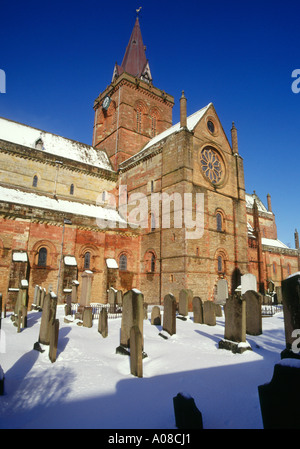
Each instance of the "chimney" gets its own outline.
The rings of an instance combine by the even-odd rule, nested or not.
[[[268,210],[270,212],[272,212],[271,197],[269,193],[267,196]]]
[[[180,127],[186,127],[187,125],[187,101],[184,95],[184,91],[182,91],[182,95],[180,99]]]
[[[238,145],[237,130],[235,126],[234,122],[232,122],[231,136],[232,140],[232,149],[234,154],[238,154]]]
[[[294,233],[295,239],[295,248],[298,249],[299,249],[299,235],[297,229],[295,229],[295,235]]]

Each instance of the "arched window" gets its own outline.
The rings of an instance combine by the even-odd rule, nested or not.
[[[151,260],[150,269],[151,273],[154,273],[155,271],[155,256],[152,252],[151,256]]]
[[[71,184],[70,189],[70,195],[73,195],[74,193],[74,184]]]
[[[157,120],[156,115],[153,114],[151,117],[151,137],[155,137],[157,133]]]
[[[46,266],[47,260],[47,250],[45,247],[41,247],[38,254],[38,266]]]
[[[32,186],[35,187],[37,187],[38,181],[38,176],[36,175],[34,175],[33,180]]]
[[[222,256],[218,256],[218,272],[222,272],[223,270],[223,261]]]
[[[91,257],[89,256],[91,256],[90,252],[86,252],[84,256],[84,269],[90,269],[90,261]]]
[[[220,212],[219,211],[216,215],[216,219],[217,231],[221,232],[223,229],[222,223],[223,219],[222,221],[222,216]]]
[[[139,132],[140,133],[142,129],[142,109],[139,107],[138,106],[136,113],[136,126],[137,132]]]
[[[123,253],[120,257],[119,262],[119,270],[122,271],[126,271],[127,269],[127,256],[124,254]]]

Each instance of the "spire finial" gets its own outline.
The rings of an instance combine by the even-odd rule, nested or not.
[[[143,7],[138,7],[140,8],[136,9],[137,16],[138,18],[139,13],[142,8]]]

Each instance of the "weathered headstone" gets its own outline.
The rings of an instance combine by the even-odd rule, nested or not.
[[[107,308],[105,307],[103,307],[100,312],[99,316],[98,325],[98,332],[103,336],[101,337],[106,338],[108,335],[108,319]]]
[[[39,338],[39,342],[42,344],[49,345],[50,341],[50,326],[56,318],[56,314],[57,298],[55,294],[52,292],[45,295],[44,304],[41,320]]]
[[[34,293],[33,302],[32,306],[35,307],[36,307],[37,303],[37,299],[39,290],[39,286],[37,284],[34,289]]]
[[[46,293],[46,289],[44,288],[41,289],[40,302],[40,306],[41,310],[43,308],[44,300]]]
[[[223,315],[222,311],[222,307],[221,304],[214,303],[215,311],[216,318],[217,317],[222,317]]]
[[[65,312],[65,316],[66,316],[72,315],[72,309],[71,296],[69,293],[67,296],[66,294],[66,299]]]
[[[256,276],[250,273],[248,273],[242,276],[241,277],[241,294],[243,294],[247,292],[248,290],[257,291],[257,281]]]
[[[71,300],[73,304],[76,304],[77,302],[78,290],[79,282],[77,280],[73,280],[72,283],[72,289]]]
[[[144,320],[147,320],[148,318],[148,305],[149,304],[145,303],[143,305],[143,314]]]
[[[258,386],[258,390],[262,417],[264,429],[300,429],[300,407],[299,409],[300,397],[299,381],[300,375],[300,360],[292,359],[285,359],[274,366],[273,376],[270,383]]]
[[[171,294],[167,294],[164,298],[164,303],[163,324],[163,330],[167,331],[170,335],[176,334],[176,301],[175,297]]]
[[[116,296],[117,297],[116,300],[118,305],[121,306],[122,306],[123,300],[123,292],[120,290],[118,290]]]
[[[221,304],[225,304],[226,300],[227,300],[229,295],[228,292],[228,284],[226,279],[219,279],[217,283],[217,292],[216,303]]]
[[[298,336],[296,330],[300,328],[300,273],[295,274],[282,281],[282,298],[284,319],[285,335],[286,347],[284,351],[282,351],[281,356],[283,358],[289,357],[296,358],[300,358],[299,352],[295,352],[293,349],[294,343]]]
[[[52,363],[56,362],[57,354],[58,341],[59,329],[59,319],[54,319],[50,325],[50,330],[49,349],[49,358]]]
[[[176,397],[173,398],[174,411],[175,415],[175,424],[178,429],[203,429],[203,422],[201,413],[196,406],[194,399],[190,396],[182,393],[178,393]]]
[[[279,304],[283,303],[282,302],[282,287],[280,286],[276,286],[277,302]]]
[[[193,298],[193,307],[194,323],[198,323],[203,324],[203,302],[201,298],[196,296],[196,297]]]
[[[159,306],[155,306],[152,308],[151,315],[151,325],[161,325],[161,313],[160,308]]]
[[[224,340],[219,341],[219,348],[231,350],[234,353],[241,353],[248,349],[251,349],[251,347],[246,341],[246,303],[240,293],[236,292],[228,298],[224,307],[225,317],[225,325]]]
[[[130,347],[130,331],[132,327],[136,325],[140,330],[140,331],[143,336],[143,309],[144,297],[142,293],[137,289],[133,289],[125,293],[123,299],[123,305],[121,327],[120,344],[124,347]]]
[[[179,313],[180,315],[187,316],[189,311],[192,311],[192,306],[193,294],[192,290],[188,289],[182,289],[179,294]]]
[[[93,314],[92,307],[87,307],[86,305],[83,310],[83,316],[82,320],[83,322],[83,326],[86,327],[90,328],[92,327],[93,319]]]
[[[216,321],[215,304],[211,301],[204,301],[203,304],[203,323],[210,326],[214,326],[216,325]]]
[[[137,377],[143,377],[143,367],[142,363],[143,355],[143,337],[141,333],[140,329],[137,325],[133,325],[130,331],[130,364],[131,374]]]
[[[81,276],[82,276],[81,292],[80,304],[83,306],[89,306],[90,304],[91,293],[93,276],[93,272],[89,270],[85,270]]]
[[[249,290],[242,296],[246,303],[246,333],[250,335],[258,335],[262,334],[262,308],[261,310],[262,302],[262,295],[255,291]]]
[[[112,287],[110,287],[108,291],[108,303],[110,307],[110,312],[113,313],[116,311],[117,297],[117,290]]]

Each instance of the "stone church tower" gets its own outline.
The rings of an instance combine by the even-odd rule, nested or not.
[[[149,64],[146,58],[138,17],[137,17],[121,66],[116,63],[111,83],[98,97],[94,103],[95,117],[93,139],[93,146],[106,151],[114,169],[117,170],[121,162],[136,154],[151,138],[169,128],[172,124],[172,108],[174,104],[174,98],[163,91],[153,86]]]

